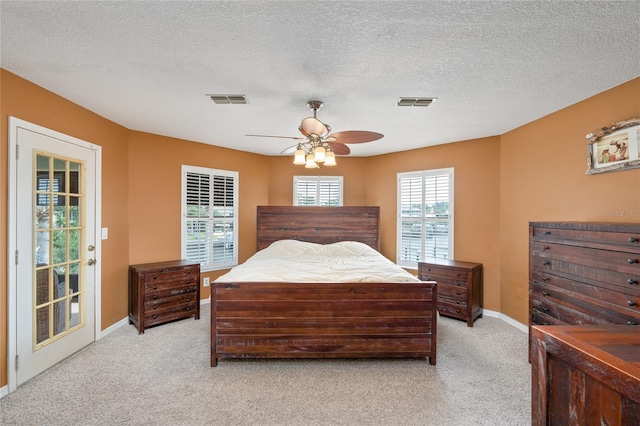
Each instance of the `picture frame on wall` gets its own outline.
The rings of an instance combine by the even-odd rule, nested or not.
[[[639,154],[640,138],[640,118],[634,118],[632,119],[616,123],[609,127],[605,127],[595,132],[586,135],[587,143],[587,163],[588,167],[586,173],[588,175],[606,172],[640,168],[640,158]]]

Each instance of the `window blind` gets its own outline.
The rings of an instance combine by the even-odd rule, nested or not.
[[[294,205],[301,206],[341,206],[343,195],[343,180],[341,176],[294,176]]]
[[[191,261],[201,263],[201,270],[211,270],[234,266],[237,262],[237,193],[238,179],[237,172],[233,172],[210,169],[198,168],[191,166],[183,166],[184,196],[183,249],[183,257]]]
[[[417,262],[435,258],[445,259],[452,258],[453,246],[453,168],[436,170],[404,173],[398,174],[398,224],[397,263],[404,266],[417,266]]]

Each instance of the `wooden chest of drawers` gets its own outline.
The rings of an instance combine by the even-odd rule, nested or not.
[[[129,266],[129,322],[136,326],[140,334],[144,333],[145,328],[183,318],[193,317],[197,320],[200,316],[200,265],[184,260],[133,265]]]
[[[475,319],[482,316],[483,310],[483,265],[478,263],[438,259],[428,263],[424,262],[419,262],[418,277],[422,281],[437,281],[437,310],[442,315],[467,321],[467,326],[472,327]]]
[[[530,325],[565,325],[610,324],[635,325],[640,323],[640,224],[627,224],[572,222],[530,222],[529,298]]]

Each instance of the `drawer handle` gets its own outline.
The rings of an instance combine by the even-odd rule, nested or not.
[[[544,260],[543,265],[547,266],[551,264],[551,262],[549,261],[545,261]]]
[[[157,315],[153,315],[152,318],[155,319],[157,318]]]
[[[460,296],[458,295],[461,295],[461,292],[458,291],[457,290],[456,295]]]
[[[549,231],[545,231],[544,230],[543,235],[549,235],[552,233]]]
[[[630,286],[631,285],[637,284],[637,281],[633,279],[628,279],[627,282]]]
[[[462,284],[460,282],[456,282],[456,286],[460,286]]]
[[[629,300],[628,302],[627,302],[629,306],[636,306],[636,302],[634,301]]]
[[[543,291],[542,294],[544,296],[548,296],[549,294],[549,292],[545,291]]]
[[[637,260],[629,258],[628,260],[627,260],[629,264],[632,264],[637,263]]]
[[[550,310],[548,308],[543,306],[542,308],[541,306],[542,311],[547,312]]]
[[[548,246],[543,246],[542,249],[543,251],[548,250],[551,248]]]
[[[186,311],[189,311],[190,309],[190,307],[188,307],[187,306]]]
[[[461,303],[461,301],[456,301],[456,304],[460,305]]]
[[[157,309],[157,305],[155,305],[154,304],[153,309]]]
[[[157,279],[157,275],[153,275],[153,278],[154,280]]]
[[[190,298],[187,298],[186,301],[189,302],[190,302]]]
[[[637,239],[633,237],[629,237],[628,241],[634,243],[634,242],[638,242],[638,239]]]
[[[153,289],[157,289],[157,285],[155,285],[154,284]]]
[[[549,277],[544,277],[543,276],[542,281],[547,282],[549,279]]]
[[[456,313],[460,313],[460,310],[458,309],[455,310]]]
[[[189,270],[188,269],[187,274],[190,274],[191,272],[191,270]]]
[[[456,276],[459,277],[461,276],[461,273],[457,273]]]
[[[627,324],[628,325],[632,326],[637,325],[634,321],[628,321]]]
[[[186,283],[188,284],[192,281],[189,280],[187,280]]]
[[[154,300],[157,299],[157,295],[153,295],[153,298]]]

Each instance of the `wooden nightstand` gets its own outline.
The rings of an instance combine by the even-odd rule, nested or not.
[[[184,260],[133,265],[129,266],[129,322],[136,326],[140,334],[144,333],[145,328],[183,318],[193,317],[197,320],[200,316],[200,265]]]
[[[453,260],[436,259],[430,262],[419,262],[418,278],[423,281],[437,281],[437,310],[442,315],[459,319],[466,320],[468,326],[472,328],[475,318],[482,317],[483,311],[483,265],[479,263],[466,262]]]

